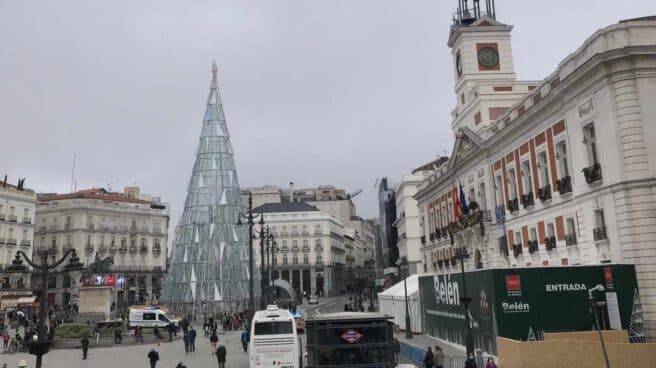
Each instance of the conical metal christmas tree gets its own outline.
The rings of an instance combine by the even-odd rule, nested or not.
[[[177,227],[168,278],[165,284],[163,300],[178,315],[212,315],[219,311],[239,311],[247,308],[249,296],[248,247],[248,231],[246,227],[236,225],[241,207],[240,190],[230,141],[217,81],[217,68],[215,63],[212,68],[213,75],[199,143],[182,216]]]

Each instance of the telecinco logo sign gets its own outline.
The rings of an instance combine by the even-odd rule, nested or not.
[[[519,275],[506,275],[506,286],[508,294],[508,295],[513,296],[520,296],[521,294],[521,280]]]

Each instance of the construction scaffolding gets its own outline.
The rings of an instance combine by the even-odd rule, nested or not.
[[[221,311],[241,311],[248,307],[249,290],[248,251],[248,231],[246,227],[236,225],[241,208],[240,189],[229,136],[218,86],[216,63],[211,67],[213,75],[202,130],[182,215],[176,228],[168,276],[164,286],[162,302],[169,306],[175,314],[187,316],[211,316]],[[255,273],[255,285],[259,285],[259,273]],[[255,296],[259,297],[259,288],[255,289]]]

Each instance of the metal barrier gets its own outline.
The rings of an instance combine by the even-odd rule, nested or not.
[[[423,362],[426,352],[426,350],[410,344],[400,341],[400,354],[415,364],[417,364],[421,367],[423,366]],[[452,356],[444,355],[444,364],[443,368],[464,368],[467,360],[465,356]]]

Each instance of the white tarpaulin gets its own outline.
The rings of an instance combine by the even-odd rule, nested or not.
[[[405,323],[405,297],[404,282],[402,281],[378,294],[379,306],[380,312],[394,317],[393,321],[403,332],[406,328]],[[415,333],[423,333],[423,324],[420,301],[419,292],[418,275],[411,275],[406,280],[407,284],[408,306],[410,318],[411,330]]]

